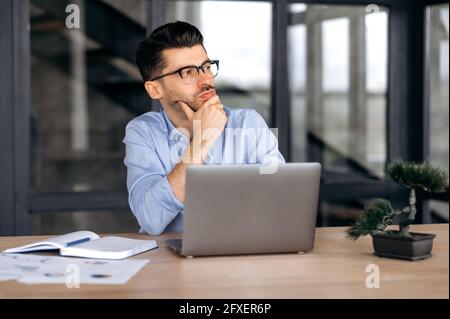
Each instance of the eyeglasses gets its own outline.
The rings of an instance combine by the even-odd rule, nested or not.
[[[197,81],[200,74],[200,70],[208,76],[213,78],[217,76],[219,68],[219,60],[209,60],[205,62],[200,66],[190,65],[191,66],[186,66],[172,72],[161,75],[154,78],[149,81],[154,81],[162,78],[169,75],[178,74],[182,80],[186,84],[191,84]]]

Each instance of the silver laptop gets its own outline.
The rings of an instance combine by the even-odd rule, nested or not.
[[[261,165],[202,165],[189,167],[186,172],[186,184],[183,239],[166,240],[166,243],[179,254],[188,257],[214,255],[220,255],[305,252],[313,250],[314,242],[320,182],[321,167],[320,163],[290,163],[280,164],[274,174],[262,174]]]

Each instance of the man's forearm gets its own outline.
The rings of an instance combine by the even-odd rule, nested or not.
[[[201,146],[198,151],[196,146],[196,154],[193,153],[194,148],[191,142],[191,144],[183,156],[183,160],[177,164],[174,168],[168,175],[168,181],[175,195],[180,202],[184,203],[185,199],[185,191],[186,169],[187,167],[194,164],[203,164],[202,155],[205,151]]]
[[[168,175],[168,181],[171,187],[173,192],[177,198],[180,202],[184,203],[185,199],[185,182],[186,170],[186,166],[191,164],[186,163],[186,165],[182,160],[181,162],[177,164],[174,168]]]

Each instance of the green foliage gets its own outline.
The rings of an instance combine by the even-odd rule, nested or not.
[[[403,161],[397,160],[388,165],[386,172],[388,178],[397,183],[413,189],[421,189],[428,192],[434,192],[438,193],[446,191],[448,188],[448,173],[439,168],[428,163],[407,163]]]
[[[371,205],[366,207],[363,212],[360,220],[347,230],[348,237],[354,240],[358,239],[360,236],[371,235],[384,230],[387,226],[391,224],[394,217],[396,213],[392,207],[390,201],[383,199],[376,199]]]

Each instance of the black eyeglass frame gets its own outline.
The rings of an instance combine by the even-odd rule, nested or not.
[[[185,66],[176,70],[172,72],[167,73],[156,77],[150,80],[150,81],[154,81],[170,75],[177,74],[179,75],[182,80],[183,80],[181,73],[184,69],[190,68],[194,68],[193,67],[197,69],[198,74],[200,74],[200,70],[206,74],[206,73],[203,69],[203,68],[207,63],[212,64],[216,64],[217,66],[217,74],[213,76],[213,77],[217,76],[219,69],[219,60],[207,60],[201,65],[200,66],[192,65]]]

